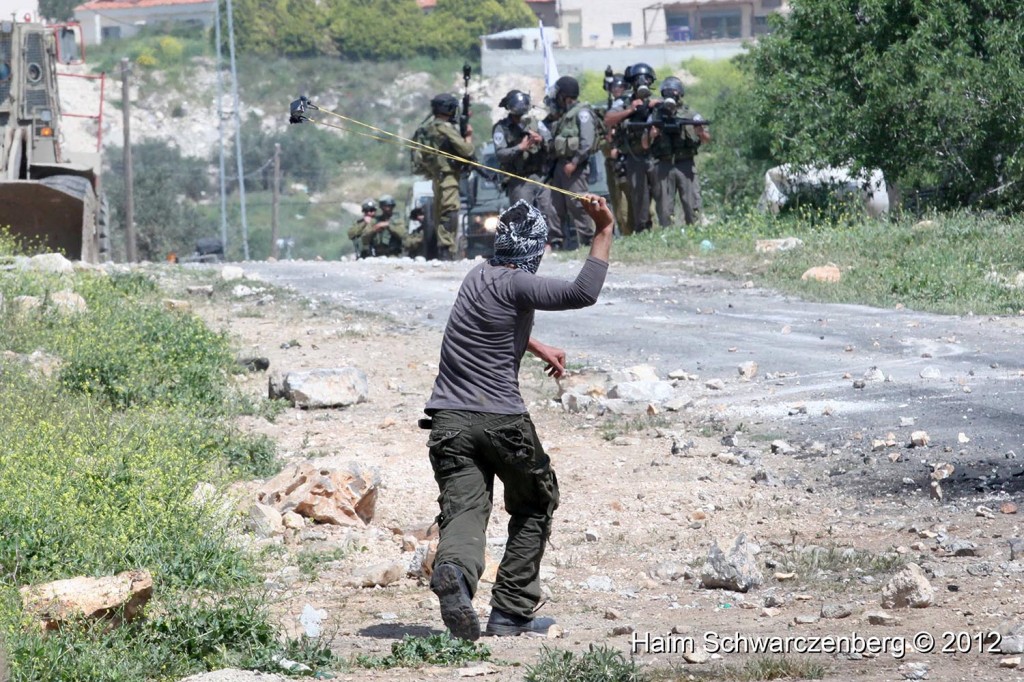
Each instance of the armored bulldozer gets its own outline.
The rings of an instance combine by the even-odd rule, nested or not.
[[[61,103],[58,95],[57,64],[81,63],[81,29],[75,25],[49,26],[3,20],[0,24],[0,225],[33,247],[63,253],[68,259],[96,262],[106,257],[105,205],[97,195],[99,163],[83,156],[72,159],[61,137]]]

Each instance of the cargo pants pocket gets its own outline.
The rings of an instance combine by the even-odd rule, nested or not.
[[[552,516],[554,511],[558,508],[560,500],[560,494],[556,475],[553,469],[548,466],[547,471],[537,477],[538,492],[539,498],[542,504],[546,504],[548,517]]]
[[[535,467],[535,451],[532,441],[528,434],[524,420],[519,419],[485,431],[499,459],[505,464],[519,471],[526,472]]]
[[[427,443],[429,454],[429,458],[440,493],[437,499],[439,507],[439,514],[434,518],[439,527],[444,525],[444,521],[453,517],[455,512],[452,493],[450,486],[452,475],[466,465],[469,460],[455,453],[454,442],[461,432],[457,430],[443,429],[433,429],[430,434]]]

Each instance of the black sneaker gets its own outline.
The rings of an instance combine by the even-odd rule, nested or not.
[[[480,637],[480,625],[462,570],[453,564],[441,564],[435,567],[430,584],[431,590],[439,597],[441,614],[444,624],[456,638],[474,641]]]
[[[521,635],[546,636],[550,627],[555,624],[555,620],[547,617],[535,618],[527,618],[508,614],[498,609],[493,608],[486,626],[485,634],[489,636],[514,636]]]

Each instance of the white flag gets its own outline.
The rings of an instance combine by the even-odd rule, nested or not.
[[[545,91],[547,95],[554,96],[554,84],[559,78],[559,73],[554,58],[552,47],[545,37],[543,21],[539,21],[540,36],[544,54],[544,63]]]

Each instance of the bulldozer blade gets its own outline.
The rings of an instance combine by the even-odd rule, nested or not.
[[[90,182],[83,178],[65,179],[54,184],[50,178],[42,181],[0,181],[0,228],[7,227],[12,235],[18,239],[27,250],[58,252],[73,260],[91,260],[89,245],[95,232],[95,196]]]

